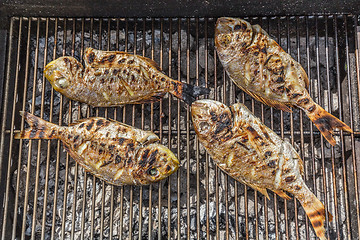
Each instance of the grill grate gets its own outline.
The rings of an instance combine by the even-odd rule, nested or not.
[[[360,73],[359,39],[360,33],[356,16],[348,15],[247,18],[253,24],[258,23],[274,37],[281,46],[303,65],[310,78],[310,92],[314,99],[333,114],[346,122],[354,130],[354,134],[337,132],[336,137],[340,144],[333,148],[326,142],[304,114],[296,109],[291,113],[284,113],[256,102],[237,88],[226,75],[216,55],[213,36],[216,18],[157,18],[147,19],[41,18],[13,17],[10,24],[5,78],[0,153],[2,183],[0,219],[1,239],[143,239],[183,238],[240,239],[311,239],[315,237],[312,227],[299,203],[294,200],[283,200],[270,193],[270,201],[250,188],[236,182],[218,169],[196,139],[191,123],[188,106],[169,95],[158,103],[111,108],[94,108],[67,99],[52,89],[42,73],[45,64],[60,56],[71,55],[81,59],[85,48],[92,47],[107,50],[122,50],[146,56],[158,62],[163,71],[174,79],[211,88],[210,98],[229,104],[243,102],[270,127],[282,137],[289,138],[292,144],[297,148],[305,162],[305,179],[309,187],[334,215],[334,222],[325,222],[331,239],[355,239],[358,235],[360,224],[358,178],[360,135],[359,119]],[[153,130],[179,158],[182,165],[179,171],[166,180],[150,186],[136,187],[116,187],[103,182],[83,170],[66,154],[59,140],[13,140],[13,134],[25,128],[24,122],[19,115],[19,110],[25,110],[52,122],[67,125],[77,119],[92,116],[101,116],[114,119],[147,130]]]

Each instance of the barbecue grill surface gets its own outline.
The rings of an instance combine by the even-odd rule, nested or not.
[[[69,55],[81,60],[86,46],[104,50],[120,50],[145,56],[154,59],[168,76],[181,81],[208,87],[212,90],[208,98],[218,100],[229,105],[241,101],[278,134],[292,143],[304,159],[306,183],[334,217],[333,222],[326,221],[327,232],[331,239],[356,239],[360,228],[359,197],[357,165],[360,159],[359,97],[360,73],[358,15],[326,15],[315,16],[244,18],[254,24],[259,24],[296,60],[300,62],[308,74],[310,81],[310,92],[315,101],[331,113],[344,121],[354,130],[354,134],[336,132],[337,146],[331,147],[303,113],[297,109],[293,109],[293,113],[286,113],[267,107],[254,100],[237,88],[226,75],[217,57],[214,45],[214,30],[216,18],[45,18],[12,17],[10,22],[3,88],[0,149],[1,176],[0,191],[0,203],[4,206],[0,211],[0,239],[126,239],[177,239],[223,239],[227,238],[246,239],[312,239],[316,237],[303,209],[296,200],[285,201],[270,192],[270,201],[259,193],[233,180],[217,168],[198,141],[192,127],[188,106],[168,94],[161,102],[113,108],[95,108],[67,99],[52,89],[50,84],[43,76],[44,66],[57,57]],[[59,140],[14,140],[14,133],[28,127],[19,114],[20,110],[31,112],[49,121],[62,125],[67,125],[81,118],[100,116],[115,119],[142,129],[154,131],[178,157],[181,163],[179,171],[160,183],[141,187],[130,186],[118,187],[110,185],[84,172],[64,150]]]

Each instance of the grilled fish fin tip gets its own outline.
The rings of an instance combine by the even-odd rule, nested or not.
[[[306,213],[310,220],[313,227],[318,238],[322,240],[326,240],[324,224],[325,218],[326,220],[325,212],[325,208],[324,206],[319,199],[315,198],[317,197],[311,193],[312,194],[312,198],[309,202],[308,198],[306,201],[301,201],[299,198],[299,200],[303,207]],[[332,216],[329,212],[328,214],[329,218],[329,222],[330,221],[332,220]]]
[[[14,137],[16,139],[52,139],[56,137],[56,132],[51,131],[54,130],[56,131],[56,125],[48,122],[27,112],[21,111],[20,110],[20,115],[24,117],[26,121],[30,126],[30,128],[26,129],[25,130],[15,134]]]
[[[255,190],[261,193],[269,200],[270,200],[270,198],[267,192],[267,189],[265,188],[261,188],[255,185],[245,182],[243,182]]]
[[[209,94],[210,90],[207,88],[199,86],[196,86],[184,83],[177,81],[173,81],[172,85],[173,87],[170,92],[178,98],[183,100],[183,101],[189,105],[190,105],[195,101],[198,96]]]
[[[281,190],[274,190],[272,191],[281,197],[287,200],[289,200],[292,198],[286,194],[286,193]]]
[[[307,112],[307,114],[310,119],[315,125],[328,142],[333,146],[335,146],[336,142],[332,135],[334,129],[336,129],[346,131],[351,133],[353,132],[351,128],[343,122],[334,116],[329,113],[317,104],[316,107],[314,111],[310,113],[311,112]]]

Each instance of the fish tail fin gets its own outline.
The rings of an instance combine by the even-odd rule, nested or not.
[[[315,109],[311,112],[307,111],[307,114],[310,119],[329,143],[334,146],[336,145],[336,142],[332,135],[334,129],[343,130],[351,133],[353,132],[351,128],[343,122],[334,116],[329,113],[319,105],[316,105]]]
[[[16,139],[52,139],[56,138],[56,135],[58,126],[52,123],[46,121],[27,112],[21,111],[20,110],[20,115],[24,117],[26,121],[30,126],[30,128],[26,129],[25,130],[15,134],[14,137]]]
[[[202,95],[209,94],[210,90],[207,88],[199,86],[189,85],[191,84],[184,83],[177,81],[172,81],[172,87],[173,87],[170,92],[178,98],[182,100],[189,105],[190,105],[195,101],[197,97]]]
[[[318,238],[322,240],[326,240],[324,223],[326,219],[325,208],[322,202],[312,193],[308,190],[309,191],[307,195],[311,194],[311,198],[309,199],[302,199],[302,200],[298,198],[306,213],[309,218],[311,223]],[[329,221],[332,221],[332,215],[328,212]]]

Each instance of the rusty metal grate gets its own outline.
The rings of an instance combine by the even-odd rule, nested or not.
[[[229,104],[239,101],[244,102],[269,126],[283,137],[288,138],[299,151],[305,162],[306,182],[334,216],[334,222],[325,222],[331,239],[354,239],[358,237],[360,227],[358,171],[360,156],[360,129],[359,125],[360,67],[359,45],[360,29],[357,16],[347,15],[332,15],[328,16],[314,16],[247,18],[252,24],[258,23],[272,35],[284,49],[303,65],[311,81],[310,91],[313,98],[330,112],[344,120],[354,130],[354,134],[336,133],[339,143],[334,149],[325,141],[303,113],[296,109],[291,114],[272,109],[253,100],[235,87],[226,75],[216,55],[213,36],[216,19],[210,18],[96,19],[90,18],[41,18],[13,17],[10,24],[2,108],[0,153],[1,171],[0,225],[1,239],[175,239],[226,239],[315,239],[311,225],[299,203],[293,200],[285,201],[270,193],[271,201],[254,190],[234,181],[215,166],[197,140],[190,121],[189,108],[183,103],[169,96],[157,103],[113,108],[94,108],[67,99],[53,90],[42,74],[45,64],[62,55],[70,55],[81,59],[85,48],[90,46],[101,49],[128,51],[154,59],[166,73],[175,79],[209,87],[212,91],[209,97]],[[152,186],[134,187],[129,186],[119,187],[111,186],[88,174],[67,155],[59,141],[51,140],[13,140],[13,133],[24,128],[24,122],[19,115],[19,110],[26,110],[55,123],[66,125],[77,119],[92,116],[102,116],[115,119],[137,127],[153,131],[161,137],[163,144],[169,146],[179,158],[182,165],[179,171],[166,180]]]

